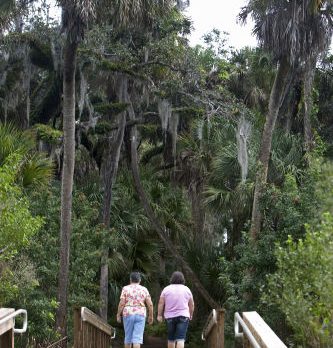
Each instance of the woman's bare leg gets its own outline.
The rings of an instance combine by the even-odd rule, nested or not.
[[[175,348],[175,342],[168,341],[168,348]]]
[[[132,346],[132,344],[125,344],[125,346],[123,347],[127,348],[131,348]]]
[[[139,344],[133,344],[133,348],[140,348],[141,345]]]
[[[177,341],[176,344],[176,348],[184,348],[184,346],[185,342],[183,341]]]

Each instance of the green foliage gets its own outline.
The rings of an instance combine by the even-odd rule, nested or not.
[[[37,134],[37,138],[43,140],[48,143],[50,144],[54,144],[59,145],[61,141],[63,133],[62,132],[47,125],[43,124],[36,124],[35,123],[34,128]]]
[[[33,217],[29,209],[29,203],[19,186],[15,184],[16,175],[19,168],[21,157],[13,154],[9,157],[4,165],[0,167],[0,199],[1,203],[0,218],[0,251],[0,304],[1,306],[17,294],[17,286],[12,282],[15,275],[8,265],[8,261],[24,246],[28,244],[30,238],[41,228],[43,220],[39,217]]]
[[[114,115],[116,115],[126,110],[128,106],[128,104],[126,103],[102,103],[94,105],[94,110],[103,115],[110,117]]]
[[[307,232],[304,239],[301,239],[295,242],[290,235],[285,247],[279,246],[276,251],[277,265],[277,271],[268,278],[268,290],[264,299],[269,303],[278,305],[285,315],[291,327],[293,328],[296,340],[304,347],[330,347],[333,339],[333,327],[332,323],[333,307],[333,295],[332,291],[333,283],[333,239],[332,235],[333,219],[331,215],[325,214],[320,225],[314,228],[307,227]]]
[[[43,186],[47,186],[53,174],[53,163],[42,153],[38,153],[36,150],[36,141],[33,132],[27,131],[23,132],[18,130],[11,124],[0,124],[0,165],[6,162],[9,157],[13,154],[17,154],[16,160],[18,161],[15,165],[16,167],[14,172],[15,176],[15,180],[17,183],[25,188],[33,188]]]

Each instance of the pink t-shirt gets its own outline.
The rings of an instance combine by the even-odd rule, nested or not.
[[[189,288],[184,285],[180,284],[171,284],[163,289],[161,295],[165,300],[164,317],[165,319],[177,317],[179,316],[190,317],[188,301],[193,298],[192,294]]]

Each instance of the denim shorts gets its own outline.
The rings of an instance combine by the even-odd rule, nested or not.
[[[189,317],[179,316],[178,317],[170,318],[166,319],[167,325],[168,337],[168,341],[172,342],[179,341],[185,341],[186,339],[186,335],[189,323]]]
[[[145,325],[145,316],[136,314],[132,315],[130,315],[123,317],[124,328],[125,332],[125,344],[142,344],[143,342],[143,336]]]

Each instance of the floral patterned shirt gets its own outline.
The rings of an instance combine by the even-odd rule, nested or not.
[[[146,311],[145,300],[150,297],[148,290],[144,287],[138,284],[131,284],[124,287],[121,294],[120,299],[125,301],[125,306],[122,313],[124,317],[131,315],[137,314],[139,315],[146,316]]]

